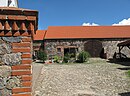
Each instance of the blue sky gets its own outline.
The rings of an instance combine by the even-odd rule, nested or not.
[[[93,23],[101,25],[111,25],[115,23],[117,23],[123,20],[123,19],[127,19],[130,18],[130,0],[19,0],[19,6],[20,8],[24,8],[38,10],[39,12],[39,29],[47,29],[48,26],[82,26],[83,23]]]

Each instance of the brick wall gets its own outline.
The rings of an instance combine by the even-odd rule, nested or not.
[[[32,64],[31,66],[32,60],[32,41],[33,35],[37,29],[37,20],[38,12],[34,10],[30,10],[17,8],[11,8],[3,7],[1,8],[0,9],[0,75],[0,96],[32,96]]]

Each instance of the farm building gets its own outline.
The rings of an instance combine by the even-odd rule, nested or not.
[[[109,59],[114,57],[116,53],[119,53],[119,47],[117,45],[122,42],[126,41],[130,39],[130,26],[49,26],[47,30],[38,30],[35,36],[34,37],[34,49],[35,55],[38,50],[45,50],[45,51],[47,54],[48,58],[49,58],[56,55],[62,57],[67,53],[73,54],[74,56],[80,52],[82,51],[86,51],[90,53],[91,57],[98,57],[105,58]],[[125,55],[121,55],[124,56],[130,57],[130,52],[129,47],[123,47],[122,51],[121,49],[120,52]]]

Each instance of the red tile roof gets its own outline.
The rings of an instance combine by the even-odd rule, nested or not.
[[[46,37],[45,36],[47,30],[38,30],[34,36],[34,40],[42,40]]]
[[[48,28],[48,29],[45,35],[44,34],[45,38],[46,39],[71,39],[86,38],[130,38],[130,26],[51,26],[49,27]],[[39,39],[41,39],[44,37],[40,37],[43,35],[40,35]]]
[[[47,33],[45,37],[47,39],[58,39],[73,38],[130,38],[130,26],[59,26],[55,27],[57,26],[51,26],[53,27],[49,27]]]

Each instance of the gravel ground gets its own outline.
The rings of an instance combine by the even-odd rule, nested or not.
[[[33,83],[33,88],[32,88],[34,91],[37,86],[37,80],[41,74],[41,70],[43,66],[43,64],[41,63],[33,63],[33,70],[32,68],[33,74],[33,81],[32,79]],[[34,94],[34,93],[33,92],[33,94]]]
[[[60,64],[43,65],[40,75],[37,80],[36,83],[36,87],[34,91],[34,96],[130,96],[130,78],[127,77],[125,73],[128,70],[120,70],[129,66],[124,66],[112,63],[107,63],[106,61],[100,60],[96,61],[91,59],[90,64],[72,64],[64,65],[66,64],[58,65]]]

